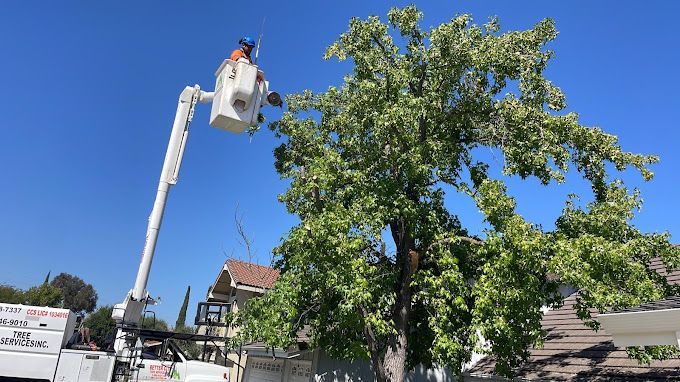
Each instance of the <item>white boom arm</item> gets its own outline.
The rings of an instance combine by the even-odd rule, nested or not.
[[[217,71],[216,92],[202,92],[199,86],[187,87],[180,94],[175,118],[160,178],[155,201],[148,223],[145,243],[134,287],[127,295],[123,302],[114,306],[112,316],[120,328],[114,346],[118,355],[129,354],[136,340],[134,336],[126,335],[124,329],[139,327],[145,306],[150,299],[146,288],[161,224],[170,187],[177,182],[190,124],[192,120],[196,104],[213,102],[210,121],[211,126],[236,133],[242,132],[246,127],[255,125],[260,107],[266,105],[281,106],[281,100],[279,94],[268,90],[268,82],[259,80],[258,75],[263,76],[256,66],[247,63],[225,60]]]
[[[176,114],[160,178],[155,202],[149,219],[144,249],[140,265],[131,297],[136,300],[141,300],[147,297],[146,287],[164,211],[168,193],[171,186],[177,183],[180,168],[191,121],[193,117],[196,102],[211,102],[213,93],[202,92],[197,84],[194,88],[186,87],[180,95]]]
[[[167,198],[171,186],[177,183],[179,172],[191,122],[193,117],[195,106],[197,102],[207,103],[212,101],[213,93],[201,91],[199,85],[192,87],[186,87],[180,94],[175,118],[160,178],[153,208],[149,218],[144,248],[134,287],[128,294],[124,302],[114,307],[113,318],[125,325],[138,325],[141,319],[148,295],[146,288]]]

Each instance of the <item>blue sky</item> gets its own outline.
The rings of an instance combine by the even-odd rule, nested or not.
[[[259,62],[273,88],[284,94],[309,89],[319,91],[340,81],[349,64],[321,60],[323,50],[346,28],[350,16],[384,15],[391,6],[408,2],[362,1],[264,2],[190,1],[49,2],[5,1],[0,16],[0,77],[5,90],[0,93],[1,183],[0,192],[0,282],[27,288],[42,281],[47,271],[74,273],[96,286],[102,305],[120,302],[133,283],[179,93],[184,86],[196,84],[209,91],[214,87],[214,71],[243,34],[256,36],[266,15],[265,29]],[[567,94],[568,111],[579,112],[583,124],[599,126],[618,136],[625,150],[661,155],[654,182],[645,183],[631,171],[621,175],[631,185],[641,187],[645,204],[634,223],[644,231],[670,231],[676,243],[680,233],[678,187],[680,102],[678,97],[680,57],[679,34],[674,17],[680,10],[680,2],[630,2],[462,1],[416,2],[425,13],[424,27],[436,25],[460,13],[471,13],[478,24],[497,14],[503,31],[529,28],[543,17],[554,17],[560,35],[550,47],[557,52],[546,75]],[[247,258],[237,240],[233,217],[237,207],[256,248],[255,261],[268,264],[271,250],[295,221],[275,199],[286,187],[274,171],[272,149],[279,143],[267,129],[252,137],[230,134],[208,127],[209,106],[202,105],[197,108],[178,184],[171,191],[149,283],[150,292],[164,301],[154,309],[160,317],[174,323],[187,284],[193,288],[189,319],[227,257]],[[561,210],[566,193],[575,191],[588,196],[584,183],[575,178],[560,186],[544,188],[534,182],[510,181],[510,191],[519,199],[519,212],[549,229]],[[452,197],[447,204],[461,208],[463,222],[477,228],[481,217],[465,202]],[[267,118],[277,119],[281,112],[270,108]]]

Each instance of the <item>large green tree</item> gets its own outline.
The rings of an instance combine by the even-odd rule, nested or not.
[[[24,292],[21,290],[13,286],[4,284],[0,284],[0,302],[4,303],[15,304],[24,303]]]
[[[73,311],[80,314],[89,313],[95,310],[98,297],[93,285],[85,283],[80,277],[64,273],[60,273],[51,281],[50,285],[62,291],[62,307]]]
[[[152,315],[145,315],[142,319],[140,325],[142,328],[156,330],[164,331],[168,331],[170,327],[166,321],[160,318],[156,318]]]
[[[49,284],[43,284],[31,287],[23,293],[23,303],[29,305],[53,307],[59,307],[63,301],[63,294],[60,289]]]
[[[670,245],[668,234],[646,234],[633,227],[630,221],[641,202],[638,192],[627,187],[610,173],[632,167],[646,180],[653,178],[648,166],[658,158],[623,151],[615,136],[580,123],[577,114],[564,112],[565,96],[543,74],[553,53],[545,46],[558,35],[551,19],[542,20],[529,30],[500,33],[496,19],[482,26],[472,24],[470,16],[461,15],[426,32],[418,26],[422,15],[414,6],[389,11],[386,24],[377,17],[351,20],[347,31],[327,49],[326,58],[351,59],[354,71],[339,85],[317,94],[308,91],[287,97],[288,111],[269,127],[284,141],[275,151],[277,172],[291,183],[280,199],[300,220],[275,251],[282,276],[270,292],[251,302],[236,322],[244,326],[242,340],[259,338],[279,347],[289,344],[303,325],[311,325],[313,343],[336,357],[370,359],[378,381],[403,381],[405,371],[420,363],[446,365],[458,372],[476,350],[496,355],[498,372],[507,375],[528,356],[527,348],[542,344],[541,307],[561,304],[560,282],[581,289],[576,308],[584,322],[595,327],[589,308],[605,311],[660,298],[677,291],[647,265],[652,257],[661,256],[668,270],[678,267],[679,250]],[[577,173],[592,185],[592,196],[570,197],[551,231],[521,217],[505,183],[509,178],[534,178],[547,187]],[[472,199],[488,224],[482,232],[472,232],[460,223],[458,204],[445,202],[447,193]],[[494,171],[489,149],[502,161],[502,175]]]
[[[107,339],[111,337],[112,333],[116,330],[116,325],[112,317],[113,306],[108,305],[107,306],[103,306],[94,311],[90,314],[88,314],[83,323],[84,326],[90,329],[91,339],[96,342],[98,346],[103,347]]]

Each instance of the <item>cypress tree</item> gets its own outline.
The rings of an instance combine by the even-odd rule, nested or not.
[[[182,306],[181,306],[175,326],[175,330],[176,330],[185,326],[186,314],[188,306],[190,293],[190,286],[188,286],[187,289]]]

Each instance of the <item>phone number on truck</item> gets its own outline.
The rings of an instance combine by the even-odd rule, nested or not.
[[[23,309],[19,307],[1,306],[0,307],[0,312],[16,313],[20,313],[22,310]]]
[[[27,327],[28,325],[28,321],[24,320],[10,319],[3,318],[1,319],[0,320],[0,325],[9,326]]]

